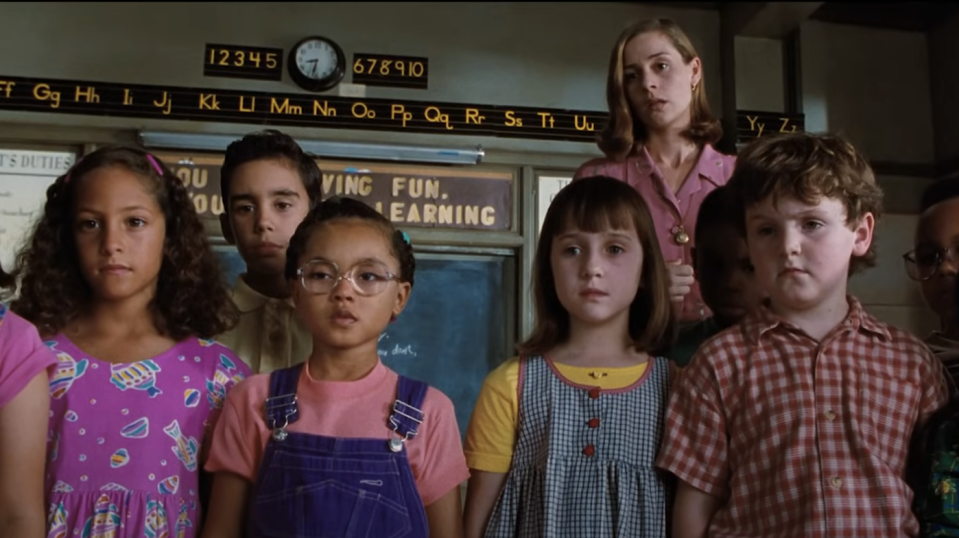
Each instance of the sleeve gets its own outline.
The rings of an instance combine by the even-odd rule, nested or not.
[[[49,374],[57,363],[56,355],[43,342],[34,326],[7,309],[0,319],[0,408],[2,408],[24,389],[27,384],[42,371],[47,370]],[[8,308],[0,305],[0,309]]]
[[[245,478],[251,482],[255,482],[259,465],[260,443],[258,435],[258,417],[252,415],[255,408],[252,401],[256,395],[250,390],[254,380],[248,379],[237,384],[227,397],[221,416],[214,429],[208,458],[204,467],[207,472],[231,472]]]
[[[518,423],[518,400],[517,389],[519,369],[519,358],[514,358],[501,365],[488,375],[483,385],[473,411],[467,431],[464,450],[468,466],[472,469],[489,472],[504,473],[509,471],[516,442]]]
[[[416,452],[410,451],[410,465],[424,506],[428,506],[435,502],[469,478],[469,473],[463,454],[460,434],[452,401],[440,391],[431,387],[424,403],[424,425],[430,424],[424,439],[409,441],[416,447]],[[417,444],[418,440],[426,443]]]
[[[665,420],[665,432],[656,466],[673,474],[679,479],[712,496],[724,498],[728,495],[728,434],[719,385],[709,361],[698,355],[712,352],[716,347],[710,346],[697,352],[693,360],[676,379],[670,397]]]
[[[211,411],[207,419],[204,434],[203,453],[208,455],[214,429],[222,413],[222,408],[230,393],[236,385],[251,375],[251,369],[228,348],[220,344],[209,347],[216,353],[216,365],[211,380],[207,382],[207,397],[211,405]]]

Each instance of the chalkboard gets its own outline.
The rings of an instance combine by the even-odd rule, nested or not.
[[[406,309],[396,322],[390,325],[380,341],[378,348],[382,362],[398,373],[427,382],[447,395],[455,406],[460,432],[464,435],[483,381],[491,369],[505,361],[508,350],[507,307],[510,301],[504,287],[505,257],[460,257],[448,259],[418,255],[414,287]]]
[[[230,245],[223,246],[217,245],[212,248],[217,255],[227,284],[232,288],[235,285],[240,274],[244,273],[246,268],[245,263],[235,247]]]
[[[508,309],[509,302],[505,278],[507,259],[503,257],[487,256],[416,254],[417,264],[414,287],[406,309],[396,322],[391,324],[380,338],[378,352],[383,363],[398,373],[424,381],[446,394],[454,404],[461,435],[465,434],[473,408],[483,382],[489,371],[506,360],[509,350]],[[235,248],[217,246],[216,250],[231,287],[245,267]]]

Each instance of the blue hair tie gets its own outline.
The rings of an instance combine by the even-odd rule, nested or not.
[[[405,231],[400,231],[401,234],[404,241],[407,245],[410,245],[411,243],[410,239],[408,235]]]

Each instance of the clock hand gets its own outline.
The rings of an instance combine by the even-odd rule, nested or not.
[[[315,76],[316,74],[316,70],[318,62],[317,58],[309,61],[306,63],[312,63],[313,65],[313,69],[311,75],[311,76]]]

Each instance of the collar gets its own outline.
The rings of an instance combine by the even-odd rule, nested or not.
[[[725,183],[725,179],[731,174],[731,170],[726,170],[726,167],[731,165],[727,163],[729,157],[722,154],[717,151],[709,144],[704,144],[700,157],[695,169],[699,176],[708,180],[717,186],[721,186]]]
[[[726,167],[731,166],[725,162],[731,158],[718,152],[709,144],[705,144],[702,148],[696,164],[691,171],[691,175],[695,174],[701,179],[705,179],[717,186],[722,186],[731,172],[725,172]],[[656,175],[662,177],[661,173],[649,154],[647,148],[643,146],[642,151],[634,157],[638,159],[637,167],[640,172],[647,175]]]
[[[234,303],[241,313],[246,313],[255,311],[263,307],[269,302],[284,303],[293,309],[295,306],[291,298],[279,299],[266,296],[258,292],[249,286],[245,281],[245,274],[238,276],[236,285],[230,294]]]
[[[849,310],[846,316],[829,334],[831,335],[850,331],[887,341],[891,340],[891,335],[887,327],[865,311],[858,299],[851,295],[846,295]],[[744,333],[748,341],[753,344],[758,344],[765,333],[780,327],[785,330],[802,333],[802,330],[782,319],[772,312],[767,299],[741,322]]]

